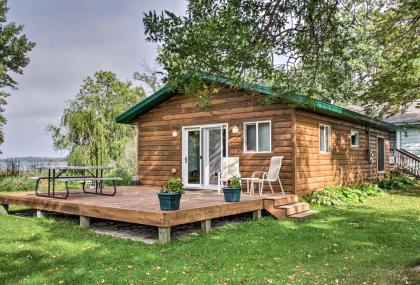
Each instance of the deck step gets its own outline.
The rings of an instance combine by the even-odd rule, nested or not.
[[[296,195],[287,195],[283,196],[275,197],[273,200],[274,206],[277,207],[289,204],[296,203],[298,202],[298,196]]]
[[[272,215],[278,219],[281,219],[286,217],[286,211],[283,209],[276,208],[274,205],[274,200],[272,199],[265,199],[264,202],[264,209],[270,213]]]
[[[276,208],[280,209],[284,209],[286,211],[286,215],[289,216],[303,212],[309,211],[309,204],[307,203],[302,203],[298,202],[300,203],[293,203],[276,207]]]
[[[295,214],[288,216],[290,218],[298,220],[301,220],[305,218],[319,213],[318,211],[309,210],[307,211]]]

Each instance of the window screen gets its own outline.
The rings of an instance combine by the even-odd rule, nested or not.
[[[330,153],[331,151],[331,127],[327,125],[320,125],[319,129],[320,133],[320,152],[323,153]]]
[[[251,123],[245,123],[245,133],[244,150],[247,152],[271,152],[271,122],[253,122]]]

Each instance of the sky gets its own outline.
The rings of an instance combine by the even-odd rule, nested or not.
[[[166,9],[182,15],[185,10],[184,0],[71,0],[9,0],[8,20],[24,25],[24,32],[30,40],[36,43],[35,48],[28,54],[32,62],[25,68],[23,76],[13,76],[19,83],[18,90],[13,90],[7,100],[5,115],[8,121],[4,129],[6,141],[0,147],[2,157],[40,156],[47,157],[66,156],[65,151],[54,151],[51,137],[45,130],[48,124],[58,125],[63,110],[71,99],[75,97],[84,78],[99,70],[111,70],[122,80],[132,80],[133,72],[141,70],[143,61],[153,66],[157,45],[145,41],[142,19],[143,12]]]

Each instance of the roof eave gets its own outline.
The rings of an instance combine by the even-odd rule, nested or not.
[[[145,113],[149,110],[158,105],[162,102],[166,100],[163,96],[172,91],[172,88],[166,85],[151,95],[142,100],[138,103],[123,113],[116,117],[115,122],[125,124],[130,124],[139,116]]]
[[[291,95],[291,101],[299,105],[298,108],[305,109],[309,109],[330,115],[351,120],[372,124],[382,129],[385,129],[389,131],[401,130],[402,128],[394,124],[374,119],[365,115],[325,102],[315,99],[308,99],[307,97],[300,95]],[[129,124],[133,122],[135,118],[145,113],[167,99],[165,95],[174,90],[167,85],[165,86],[140,102],[116,118],[116,122],[119,123]],[[263,85],[252,83],[246,83],[243,87],[244,89],[253,90],[266,95],[275,96],[275,92],[270,87]],[[213,75],[204,72],[200,73],[203,79],[216,82],[223,84],[232,85],[232,80],[226,77]]]

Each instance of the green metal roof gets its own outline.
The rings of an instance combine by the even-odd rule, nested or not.
[[[388,130],[395,130],[401,128],[396,125],[379,120],[370,117],[329,103],[315,99],[310,99],[301,95],[291,95],[289,98],[290,102],[297,104],[297,108],[304,109],[342,119],[372,124],[380,128]],[[152,109],[168,99],[177,92],[167,85],[138,103],[116,118],[116,122],[119,123],[130,124],[138,117]],[[249,83],[245,83],[242,88],[249,90],[253,90],[265,95],[274,96],[276,95],[272,88],[264,85]],[[203,79],[223,84],[232,85],[233,83],[231,79],[224,77],[220,77],[205,73],[200,73]]]

